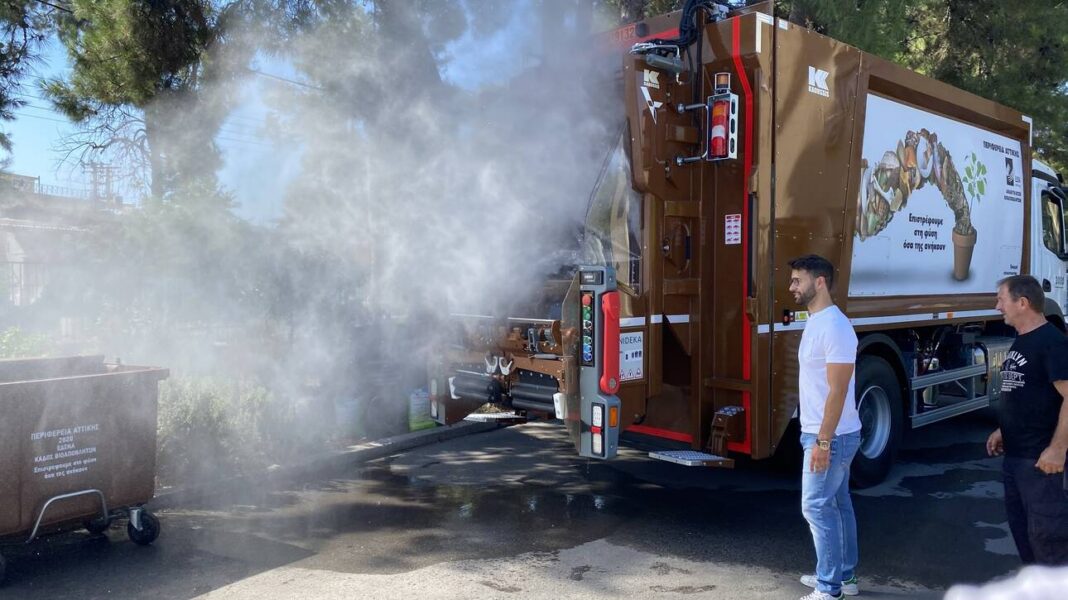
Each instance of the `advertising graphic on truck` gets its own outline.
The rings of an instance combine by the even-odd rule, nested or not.
[[[849,292],[851,296],[901,296],[936,293],[988,293],[991,282],[1020,272],[1023,254],[1023,180],[1017,173],[1022,154],[1021,142],[875,95],[868,95],[865,120],[856,229]]]

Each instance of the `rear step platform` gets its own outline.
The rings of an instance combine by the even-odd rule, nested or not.
[[[655,459],[692,467],[709,467],[730,468],[734,467],[734,459],[719,456],[702,452],[690,450],[663,450],[649,452],[649,457]]]
[[[516,424],[528,421],[526,416],[519,415],[514,412],[502,412],[500,413],[473,413],[468,415],[464,420],[478,422],[495,422],[503,424]]]

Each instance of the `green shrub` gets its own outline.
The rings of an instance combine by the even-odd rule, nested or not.
[[[298,410],[297,403],[272,393],[265,387],[254,381],[203,377],[174,377],[161,383],[159,406],[158,474],[161,485],[174,485],[213,480],[255,472],[275,463],[286,464],[300,454],[324,449],[327,436],[316,435]],[[317,428],[326,429],[332,424],[320,418]]]
[[[26,333],[17,327],[11,327],[0,332],[0,358],[23,358],[47,356],[51,352],[52,344],[48,336]]]

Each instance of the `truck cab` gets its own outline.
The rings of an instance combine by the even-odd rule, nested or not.
[[[1068,304],[1068,285],[1065,280],[1068,275],[1068,242],[1065,235],[1065,210],[1068,198],[1061,176],[1047,165],[1035,160],[1032,167],[1032,242],[1031,254],[1032,258],[1031,273],[1042,284],[1047,300],[1045,311],[1048,320],[1062,330],[1066,331],[1064,311]]]

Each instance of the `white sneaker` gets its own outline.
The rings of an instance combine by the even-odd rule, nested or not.
[[[859,594],[859,590],[856,576],[854,575],[850,580],[842,581],[841,590],[844,595],[851,596],[855,596]],[[815,588],[817,587],[817,576],[811,575],[805,575],[800,578],[800,582],[808,587]]]
[[[822,592],[818,590],[814,590],[809,594],[799,599],[802,600],[840,600],[845,597],[841,594],[837,596],[832,596],[826,593]]]

